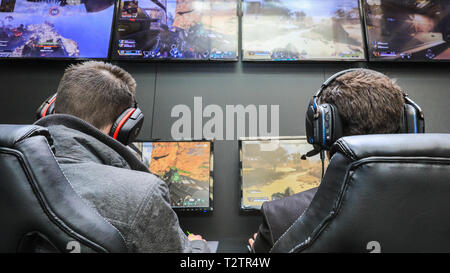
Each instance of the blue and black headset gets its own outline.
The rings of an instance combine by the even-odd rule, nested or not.
[[[350,69],[339,72],[332,76],[324,82],[320,88],[311,100],[306,113],[306,127],[307,141],[314,146],[314,151],[311,151],[309,156],[311,156],[325,150],[329,150],[335,141],[343,136],[343,125],[336,106],[328,103],[321,104],[317,103],[324,90],[328,87],[339,77],[347,73],[360,70],[368,70],[357,68],[355,69]],[[425,133],[425,128],[424,115],[421,109],[414,101],[410,99],[406,93],[402,93],[405,101],[403,119],[400,131],[399,133]],[[372,70],[368,71],[380,73]]]

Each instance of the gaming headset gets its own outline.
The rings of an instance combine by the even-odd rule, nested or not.
[[[135,139],[139,133],[142,127],[144,119],[144,116],[141,110],[138,106],[136,100],[133,107],[127,109],[117,118],[112,127],[108,135],[125,145],[127,145]],[[39,119],[44,117],[55,113],[55,102],[57,94],[54,94],[45,101],[38,109],[36,113],[36,118]]]
[[[324,82],[310,102],[306,114],[306,127],[307,141],[314,146],[314,150],[310,152],[306,155],[307,157],[315,155],[324,150],[329,150],[334,142],[343,136],[343,125],[336,106],[332,104],[319,104],[318,101],[323,91],[333,83],[336,79],[345,74],[350,72],[362,70],[368,70],[358,68],[356,69],[349,69],[337,73]],[[406,93],[402,93],[405,101],[403,119],[400,131],[399,133],[425,133],[424,115],[420,107],[415,102],[410,99]],[[371,70],[371,72],[382,73]]]

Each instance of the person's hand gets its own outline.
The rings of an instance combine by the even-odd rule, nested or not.
[[[255,240],[256,240],[257,234],[256,232],[253,236],[253,238],[250,238],[248,241],[249,244],[252,249],[253,249],[253,245]]]
[[[193,234],[189,234],[188,236],[188,240],[190,241],[201,240],[206,241],[204,240],[203,240],[202,236]]]

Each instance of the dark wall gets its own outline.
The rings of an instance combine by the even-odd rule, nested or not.
[[[226,105],[280,105],[280,136],[304,135],[304,112],[311,96],[325,79],[339,70],[356,66],[367,66],[367,64],[323,64],[221,63],[208,64],[176,63],[118,63],[132,74],[138,82],[137,98],[146,118],[144,128],[140,136],[140,140],[160,139],[171,140],[171,127],[176,118],[171,118],[171,108],[178,104],[185,104],[193,108],[194,97],[202,97],[204,106],[212,104],[220,105],[224,110]],[[215,141],[215,166],[214,213],[194,216],[179,215],[183,229],[200,234],[210,240],[223,240],[228,239],[244,243],[246,238],[257,231],[260,220],[259,215],[239,212],[240,196],[238,162],[239,158],[238,141]],[[2,88],[0,95],[0,123],[30,123],[34,121],[34,112],[43,100],[54,92],[67,62],[35,62],[30,61],[12,62],[0,62],[0,73]],[[447,112],[450,107],[450,64],[391,64],[387,63],[369,66],[397,79],[399,84],[425,111],[427,132],[450,133],[450,118]]]

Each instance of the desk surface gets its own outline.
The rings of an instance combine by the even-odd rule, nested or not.
[[[248,241],[247,243],[248,238],[225,238],[221,240],[219,240],[218,253],[249,253],[248,248],[247,250]]]

